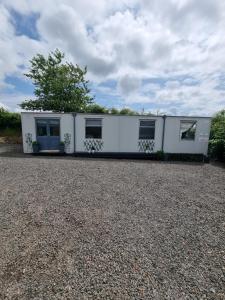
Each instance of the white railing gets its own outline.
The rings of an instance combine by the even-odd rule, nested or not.
[[[140,152],[150,153],[154,152],[155,142],[154,140],[145,140],[140,139],[138,142],[139,153]]]
[[[103,143],[102,139],[85,139],[84,142],[84,146],[85,150],[91,153],[96,152],[102,151],[103,147]]]

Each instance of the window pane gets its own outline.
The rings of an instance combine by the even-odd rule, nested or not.
[[[86,119],[86,126],[101,126],[102,120],[100,119]]]
[[[139,139],[154,139],[155,135],[155,128],[149,127],[140,127],[139,132]]]
[[[155,121],[153,120],[140,120],[140,126],[149,126],[154,127],[155,125]]]
[[[59,136],[59,124],[55,125],[49,125],[50,135],[51,136]]]
[[[139,135],[139,139],[154,139],[155,137],[155,120],[140,120]]]
[[[101,139],[102,137],[102,127],[86,127],[86,138],[92,138]]]
[[[37,136],[47,136],[47,125],[37,124]]]
[[[195,138],[196,127],[197,125],[196,121],[181,121],[180,130],[180,136],[182,140],[194,140]]]
[[[55,120],[53,119],[51,120],[50,118],[49,123],[51,125],[59,125],[59,120]]]

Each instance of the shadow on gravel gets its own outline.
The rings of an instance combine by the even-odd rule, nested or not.
[[[216,167],[222,168],[225,169],[225,163],[217,161],[212,161],[211,164],[212,165]]]

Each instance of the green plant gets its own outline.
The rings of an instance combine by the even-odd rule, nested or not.
[[[0,107],[0,135],[3,136],[13,136],[14,134],[14,132],[17,136],[21,136],[21,118],[20,114],[16,113],[13,113],[8,111],[3,108]]]
[[[119,114],[119,110],[115,108],[111,108],[110,111],[111,114]]]
[[[209,156],[213,158],[221,161],[225,161],[225,110],[222,110],[213,117],[212,120],[210,136],[209,147]]]
[[[209,141],[209,154],[211,158],[217,159],[221,161],[225,161],[225,140],[221,139],[214,139]]]
[[[119,114],[124,115],[138,115],[138,113],[137,112],[132,110],[128,108],[124,108],[120,110],[119,113]]]
[[[156,154],[156,158],[159,160],[164,160],[165,155],[164,152],[165,151],[159,150],[161,151],[157,151]]]
[[[107,114],[109,113],[108,109],[104,107],[97,104],[90,104],[92,105],[88,105],[85,109],[85,112],[90,113],[100,113]]]
[[[85,110],[86,106],[92,103],[92,98],[89,94],[88,82],[85,78],[87,71],[86,67],[83,69],[78,66],[67,62],[63,63],[64,54],[57,49],[49,54],[47,58],[40,54],[38,54],[32,58],[30,71],[24,75],[32,80],[35,88],[34,91],[36,98],[35,100],[27,100],[20,104],[20,107],[26,110],[38,110],[60,112],[81,112]]]
[[[32,141],[32,145],[38,145],[40,144],[36,141]]]
[[[64,141],[60,141],[60,145],[63,146],[65,145],[65,142]]]

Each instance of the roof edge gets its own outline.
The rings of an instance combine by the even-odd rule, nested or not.
[[[159,118],[165,118],[163,117],[170,118],[203,118],[210,119],[213,117],[207,116],[196,116],[174,115],[144,115],[139,114],[131,115],[115,114],[97,113],[78,112],[44,112],[46,111],[40,112],[31,112],[25,111],[27,112],[21,112],[21,114],[57,114],[64,115],[68,114],[77,115],[90,115],[109,116],[116,116],[125,117],[123,116],[130,117],[145,117],[152,118],[150,117]]]

